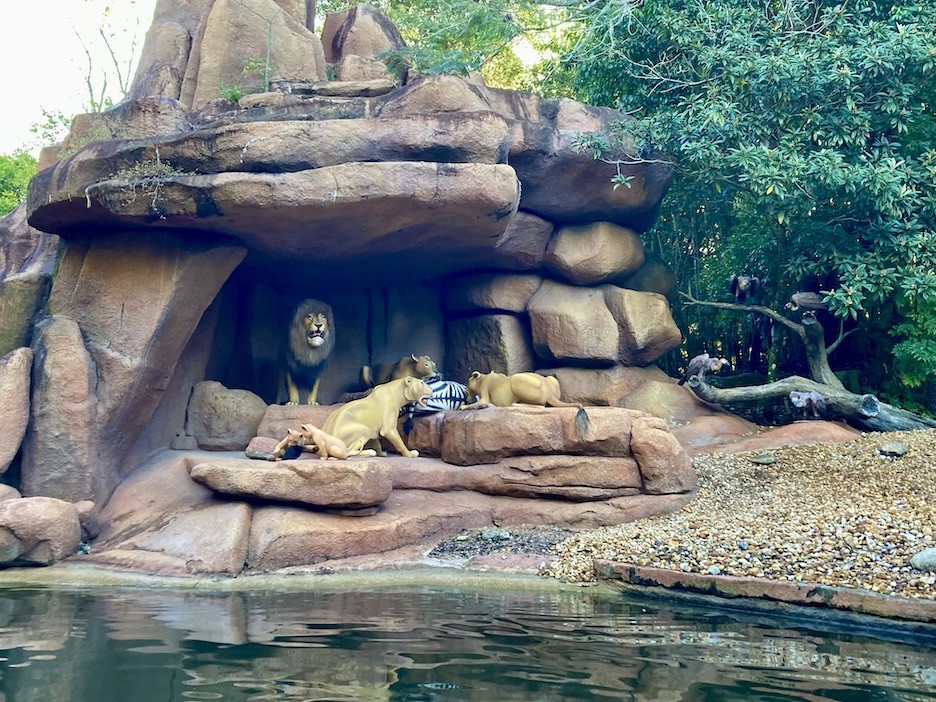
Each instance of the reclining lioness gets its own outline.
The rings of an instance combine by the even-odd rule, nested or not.
[[[509,407],[514,404],[524,404],[554,407],[575,407],[579,408],[575,421],[579,435],[583,437],[588,427],[588,417],[582,404],[565,402],[560,399],[560,387],[558,379],[553,376],[545,376],[531,372],[522,372],[510,375],[494,372],[483,374],[475,370],[470,376],[466,384],[468,400],[476,396],[477,400],[463,406],[462,409],[474,409],[493,405],[499,407]]]
[[[347,403],[333,412],[323,423],[322,431],[344,442],[347,447],[348,455],[360,455],[371,449],[383,454],[379,438],[386,438],[401,455],[408,457],[418,457],[418,451],[408,449],[400,435],[396,424],[402,406],[412,402],[424,405],[431,394],[431,389],[423,380],[412,377],[406,377],[378,385],[367,396]]]

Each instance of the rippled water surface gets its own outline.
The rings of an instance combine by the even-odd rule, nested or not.
[[[133,702],[203,700],[234,702],[278,700],[474,700],[493,702],[508,700],[762,701],[773,700],[936,700],[936,649],[919,641],[896,642],[840,632],[825,634],[773,624],[760,617],[628,599],[604,588],[542,593],[409,586],[371,591],[230,593],[124,589],[76,591],[0,589],[0,699],[4,702]]]

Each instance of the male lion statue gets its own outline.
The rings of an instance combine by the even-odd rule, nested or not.
[[[560,398],[561,391],[558,379],[553,376],[545,376],[531,372],[523,372],[510,375],[494,372],[483,374],[475,370],[470,376],[466,384],[466,392],[468,400],[477,396],[477,400],[463,406],[462,409],[477,409],[489,406],[508,407],[514,404],[523,404],[545,406],[557,408],[566,407],[578,407],[579,411],[574,418],[579,435],[583,437],[588,427],[588,416],[581,404],[564,402]]]
[[[412,377],[406,377],[378,385],[365,397],[351,401],[331,413],[321,427],[324,432],[344,442],[347,447],[348,455],[361,455],[371,449],[383,454],[379,438],[386,438],[401,455],[412,458],[418,456],[417,450],[409,450],[399,433],[397,423],[401,408],[412,401],[424,406],[432,391],[425,381]]]
[[[287,350],[287,362],[286,381],[289,405],[300,404],[300,388],[307,389],[306,404],[314,405],[318,404],[317,399],[321,376],[325,369],[328,358],[335,345],[333,314],[329,305],[316,299],[306,299],[297,306],[290,323]]]

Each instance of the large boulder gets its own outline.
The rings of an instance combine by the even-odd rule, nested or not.
[[[572,283],[579,285],[592,285],[605,282],[615,278],[627,278],[638,270],[645,260],[642,241],[631,230],[606,222],[596,222],[582,225],[566,225],[556,232],[548,246],[544,262],[548,268]]]
[[[19,348],[0,358],[0,395],[3,399],[3,403],[0,407],[0,424],[3,428],[0,438],[0,472],[4,474],[18,451],[26,430],[30,408],[29,399],[33,352],[27,348]]]
[[[487,314],[452,320],[446,324],[445,377],[464,383],[475,369],[484,372],[496,371],[509,374],[532,370],[535,366],[535,358],[525,324],[516,316],[505,314]]]
[[[504,274],[483,272],[463,274],[446,279],[443,283],[443,291],[442,306],[445,313],[452,316],[495,312],[519,314],[524,312],[529,301],[542,282],[541,276],[534,274]]]
[[[243,450],[257,433],[257,429],[267,410],[267,404],[258,396],[250,391],[236,389],[232,390],[215,381],[204,381],[196,384],[188,407],[186,433],[194,438],[199,448],[209,450]]]
[[[325,60],[331,63],[339,63],[351,56],[375,59],[379,54],[404,47],[404,42],[398,30],[384,13],[372,5],[361,3],[343,12],[327,14],[323,28],[322,39]]]
[[[47,497],[32,497],[0,501],[0,563],[10,565],[50,565],[74,554],[79,544],[81,534],[77,509],[69,502]]]
[[[539,357],[553,361],[582,362],[592,365],[600,364],[611,365],[619,359],[620,333],[617,321],[605,303],[605,297],[601,288],[593,288],[570,286],[546,279],[531,299],[527,307],[531,326],[533,345]]]
[[[608,285],[603,286],[605,304],[613,316],[620,330],[618,360],[626,365],[645,366],[653,362],[665,353],[678,346],[682,340],[682,334],[673,319],[668,301],[659,293],[641,292]]]

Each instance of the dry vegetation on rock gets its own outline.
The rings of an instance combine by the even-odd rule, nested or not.
[[[575,535],[554,548],[559,556],[545,574],[567,581],[594,581],[593,558],[693,572],[758,577],[866,589],[890,595],[936,599],[936,573],[918,572],[908,563],[913,555],[936,545],[936,429],[902,432],[870,433],[848,443],[795,446],[769,452],[777,461],[766,465],[752,462],[757,453],[699,455],[693,460],[701,481],[697,499],[680,512]],[[905,442],[910,449],[901,457],[883,457],[877,449],[887,441]]]

